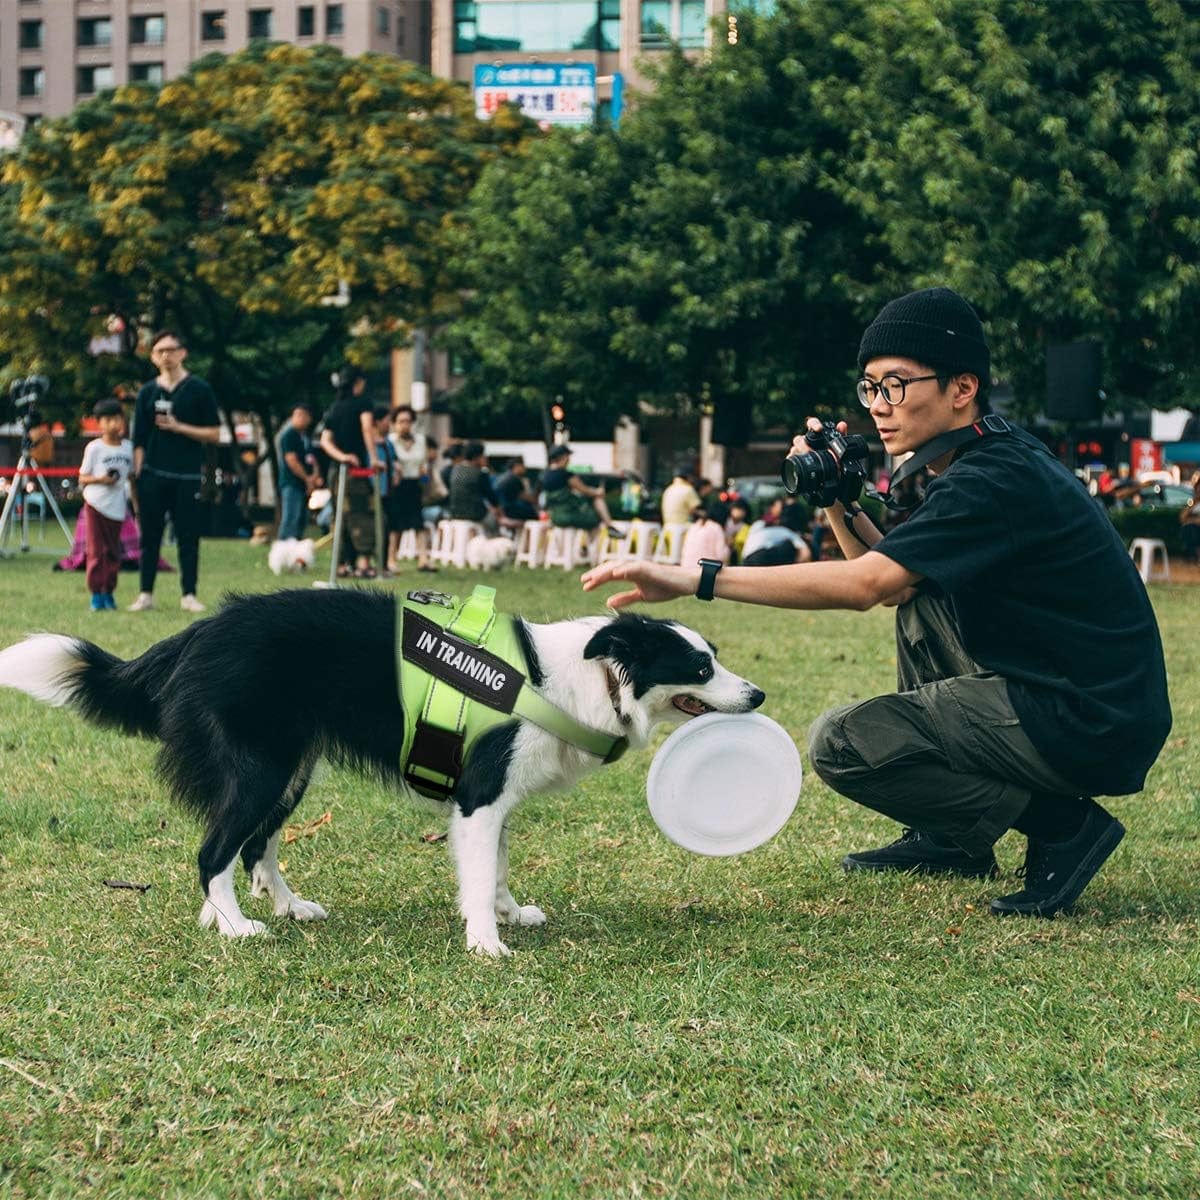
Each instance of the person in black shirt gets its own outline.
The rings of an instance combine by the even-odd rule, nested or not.
[[[374,420],[374,406],[366,390],[366,375],[358,368],[347,368],[338,375],[337,398],[327,414],[320,440],[321,448],[331,460],[348,468],[373,467],[376,463],[375,448],[378,438]],[[377,573],[370,562],[375,550],[375,526],[373,505],[379,501],[374,478],[361,477],[347,479],[343,534],[338,575],[344,577],[352,574],[359,578],[375,578]]]
[[[529,520],[536,520],[538,516],[533,494],[529,484],[526,466],[523,458],[518,456],[511,461],[507,470],[495,481],[494,490],[496,499],[504,516],[511,521],[521,522]]]
[[[1070,472],[1033,437],[989,414],[990,355],[981,323],[966,300],[944,287],[909,294],[886,305],[861,338],[858,392],[890,454],[917,452],[932,474],[921,505],[885,537],[857,504],[835,501],[827,510],[846,561],[719,571],[633,562],[604,564],[583,575],[586,590],[612,579],[628,579],[635,587],[608,600],[610,607],[695,593],[703,580],[709,596],[806,609],[897,606],[898,692],[827,711],[809,729],[812,767],[833,789],[908,826],[898,842],[843,859],[846,870],[898,870],[989,878],[997,871],[992,845],[1010,827],[1028,835],[1024,889],[991,902],[994,913],[1048,916],[1069,909],[1124,835],[1123,825],[1090,797],[1138,792],[1171,727],[1162,643],[1147,592],[1111,522]],[[798,436],[793,451],[808,452],[808,441]]]
[[[197,598],[199,543],[202,511],[200,491],[205,446],[218,443],[220,435],[218,406],[209,383],[185,370],[187,347],[181,336],[169,329],[154,334],[150,345],[151,358],[160,371],[157,378],[144,385],[137,394],[133,422],[134,476],[136,482],[141,540],[140,553],[140,592],[129,611],[143,611],[153,608],[153,592],[166,520],[169,515],[174,528],[181,573],[181,609],[200,613],[206,608]]]

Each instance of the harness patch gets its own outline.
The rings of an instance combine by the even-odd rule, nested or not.
[[[500,712],[511,713],[525,680],[524,675],[504,659],[454,635],[408,608],[403,613],[402,656],[435,678],[446,683],[471,699]]]

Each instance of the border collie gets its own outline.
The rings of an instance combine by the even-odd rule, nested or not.
[[[69,706],[92,722],[160,740],[158,769],[176,799],[202,819],[207,830],[199,853],[202,925],[231,937],[261,934],[267,927],[244,916],[234,893],[234,873],[239,854],[250,877],[252,896],[269,896],[276,916],[304,920],[325,919],[326,909],[291,892],[281,873],[276,853],[283,823],[302,798],[321,755],[402,787],[403,710],[398,698],[394,642],[396,603],[389,594],[367,590],[293,591],[230,598],[222,609],[126,662],[83,639],[53,634],[38,634],[0,653],[0,686],[15,687],[48,704]],[[746,712],[762,704],[764,693],[716,662],[716,649],[699,634],[676,622],[623,614],[614,618],[588,617],[542,625],[516,620],[530,686],[581,723],[628,738],[631,748],[645,746],[655,726],[711,711]],[[541,925],[546,919],[539,907],[516,903],[507,885],[507,816],[520,800],[535,792],[565,788],[602,764],[598,758],[517,717],[485,732],[475,744],[451,799],[431,804],[448,815],[468,950],[491,956],[508,954],[496,924]]]

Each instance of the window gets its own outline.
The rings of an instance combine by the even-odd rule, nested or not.
[[[19,96],[24,97],[39,97],[43,95],[45,83],[45,72],[43,68],[35,67],[20,68],[19,79]]]
[[[131,44],[162,45],[165,40],[165,18],[161,14],[152,16],[134,16],[130,18],[130,34],[129,39]]]
[[[201,13],[201,41],[219,41],[224,39],[226,35],[226,19],[224,10],[209,10]]]
[[[326,8],[326,36],[341,36],[344,31],[344,13],[343,4],[328,4]]]
[[[248,11],[248,39],[270,39],[273,35],[273,14],[270,8],[255,8]]]
[[[707,17],[705,0],[642,0],[640,42],[643,48],[664,48],[674,39],[685,48],[703,47],[706,43]]]
[[[619,0],[455,0],[455,49],[458,53],[509,51],[618,50],[620,35]]]
[[[19,49],[40,49],[43,45],[43,22],[39,20],[22,20],[19,26]]]
[[[107,18],[88,18],[77,20],[77,45],[83,47],[109,47],[112,42],[112,21]]]
[[[389,9],[381,6],[377,10],[377,32],[382,36],[389,36],[391,27],[391,13]]]
[[[689,48],[704,47],[707,21],[705,7],[705,0],[680,0],[679,40],[682,47]]]
[[[146,82],[154,84],[161,84],[164,80],[164,64],[160,62],[131,63],[129,70],[129,78],[131,82]]]
[[[99,66],[82,66],[77,68],[76,75],[76,91],[78,96],[89,96],[114,86],[113,70],[110,64]]]
[[[302,5],[298,9],[297,35],[301,37],[311,37],[315,35],[315,7],[311,5]]]

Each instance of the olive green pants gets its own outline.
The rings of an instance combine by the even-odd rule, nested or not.
[[[951,606],[944,598],[922,595],[896,609],[898,692],[827,711],[809,729],[809,751],[812,767],[831,788],[854,801],[915,828],[948,837],[971,854],[985,854],[1027,807],[1032,793],[1077,794],[1081,792],[1047,763],[1022,729],[1001,676],[981,670],[963,649]]]

